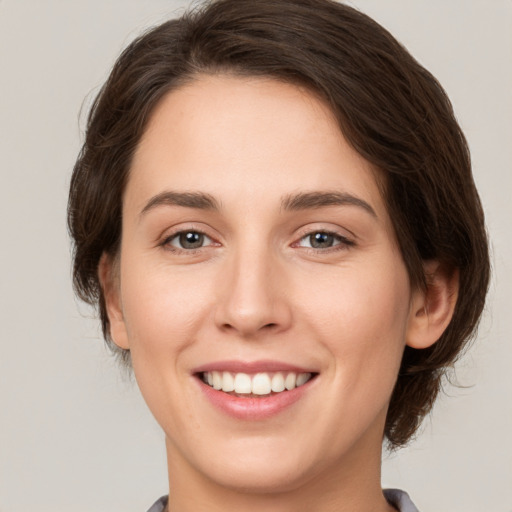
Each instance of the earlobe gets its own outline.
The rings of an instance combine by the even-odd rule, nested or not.
[[[113,342],[119,347],[123,349],[129,349],[128,339],[121,301],[120,288],[119,263],[117,259],[103,252],[98,267],[98,277],[101,285],[110,326],[110,336]]]
[[[426,278],[426,289],[413,292],[406,343],[410,347],[418,349],[424,349],[436,343],[448,326],[452,318],[457,300],[459,285],[459,273],[457,269],[448,269],[436,261],[429,261],[424,263],[424,270]]]

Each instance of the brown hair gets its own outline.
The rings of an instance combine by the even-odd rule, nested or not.
[[[459,270],[460,290],[452,321],[437,343],[423,351],[406,347],[386,420],[385,434],[391,447],[401,446],[409,440],[435,401],[446,369],[453,363],[475,331],[484,303],[490,272],[484,217],[473,180],[468,148],[449,101],[440,84],[380,25],[351,7],[328,0],[219,0],[206,3],[203,7],[154,28],[130,44],[122,53],[89,113],[85,142],[75,165],[70,190],[67,222],[74,241],[74,286],[79,298],[98,306],[106,342],[129,364],[129,353],[116,347],[111,341],[105,303],[97,272],[101,254],[117,255],[121,234],[122,195],[128,178],[132,156],[156,105],[165,94],[201,74],[223,73],[271,77],[311,88],[328,103],[350,145],[385,175],[384,195],[412,285],[426,286],[422,262],[436,258],[444,267]]]

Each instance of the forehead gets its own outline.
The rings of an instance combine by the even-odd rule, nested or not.
[[[198,190],[217,197],[223,202],[242,197],[250,204],[250,199],[278,197],[299,191],[334,190],[361,196],[382,213],[385,209],[376,179],[376,172],[369,163],[351,147],[345,139],[331,110],[321,99],[305,88],[267,78],[222,76],[201,76],[164,97],[153,113],[135,154],[125,198],[126,203],[140,209],[144,200],[165,190],[192,191]]]

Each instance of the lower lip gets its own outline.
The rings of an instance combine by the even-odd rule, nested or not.
[[[220,391],[214,389],[198,378],[196,379],[202,391],[206,397],[213,405],[224,413],[237,419],[253,421],[263,420],[279,414],[290,407],[304,396],[308,391],[316,376],[304,384],[294,389],[259,398],[250,397],[244,398],[236,396]]]

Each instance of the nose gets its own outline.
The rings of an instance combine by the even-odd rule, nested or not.
[[[215,321],[218,328],[226,332],[231,332],[245,338],[253,338],[265,333],[277,333],[282,332],[289,328],[292,320],[292,310],[288,299],[289,291],[286,285],[286,277],[282,264],[280,265],[277,257],[272,257],[271,252],[265,249],[256,251],[246,251],[233,256],[223,270],[222,281],[220,285],[221,295],[216,307]]]

